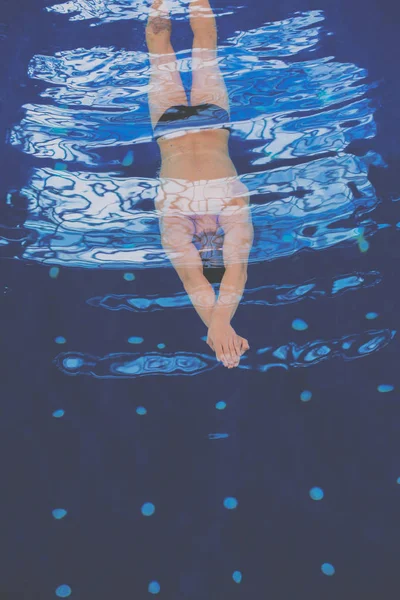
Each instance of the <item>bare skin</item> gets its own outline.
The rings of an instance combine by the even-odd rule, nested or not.
[[[226,368],[238,367],[242,355],[249,349],[248,341],[237,334],[230,324],[242,296],[247,278],[247,261],[253,238],[253,229],[248,208],[248,196],[244,193],[228,200],[224,208],[234,206],[240,210],[234,213],[222,209],[218,215],[207,209],[205,214],[194,213],[190,215],[161,208],[160,226],[162,243],[185,288],[196,310],[208,329],[207,343]],[[230,158],[228,146],[229,132],[224,129],[207,130],[187,132],[177,137],[165,137],[158,140],[162,163],[160,178],[184,180],[188,182],[212,181],[237,177],[237,172]],[[150,112],[153,128],[167,108],[179,105],[189,105],[177,65],[177,60],[170,40],[171,26],[166,0],[155,0],[151,9],[146,29],[146,36],[151,66],[149,101]],[[222,107],[229,112],[229,101],[222,75],[215,60],[217,56],[217,33],[215,19],[208,0],[193,0],[190,4],[190,23],[194,35],[193,48],[193,61],[197,60],[197,66],[193,70],[193,82],[190,101],[192,106],[208,103]],[[200,254],[193,242],[194,233],[209,232],[217,229],[217,215],[224,232],[223,257],[226,271],[221,282],[218,300],[211,285],[204,276]],[[185,199],[183,194],[179,204],[184,206]]]

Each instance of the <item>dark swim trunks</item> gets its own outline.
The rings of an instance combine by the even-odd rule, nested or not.
[[[228,112],[224,109],[216,105],[207,103],[194,106],[180,105],[170,107],[161,117],[154,129],[154,139],[157,140],[163,136],[183,129],[200,128],[213,128],[214,125],[223,125],[222,129],[231,130],[231,128],[226,124],[230,119]]]

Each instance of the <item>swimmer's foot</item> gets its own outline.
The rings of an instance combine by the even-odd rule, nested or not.
[[[150,9],[149,16],[146,28],[146,37],[149,48],[155,40],[160,41],[160,38],[164,38],[169,43],[172,27],[169,12],[167,5],[166,0],[154,0],[154,1]]]
[[[214,16],[210,4],[209,0],[190,0],[189,7],[190,15],[193,16],[210,17]]]
[[[150,17],[155,16],[159,16],[161,12],[162,13],[168,13],[169,12],[167,6],[166,0],[154,0],[150,9],[149,15]]]

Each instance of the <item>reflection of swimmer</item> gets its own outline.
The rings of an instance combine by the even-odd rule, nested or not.
[[[232,367],[239,365],[240,356],[249,348],[247,341],[236,334],[230,324],[242,296],[247,277],[247,263],[253,240],[253,233],[247,188],[240,181],[229,154],[229,101],[224,81],[218,65],[216,23],[208,0],[190,0],[190,22],[194,35],[192,63],[193,81],[189,106],[170,39],[171,23],[165,0],[155,0],[151,9],[146,31],[151,67],[149,104],[155,139],[159,145],[162,159],[160,183],[155,205],[160,221],[162,243],[198,313],[208,328],[208,343],[225,366]],[[218,300],[210,283],[221,282]]]

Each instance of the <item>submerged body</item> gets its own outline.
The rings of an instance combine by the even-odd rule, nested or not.
[[[247,341],[236,334],[230,323],[242,296],[247,276],[247,262],[253,238],[253,230],[250,215],[248,190],[240,180],[229,154],[229,99],[218,64],[215,20],[208,0],[192,0],[189,6],[191,24],[194,35],[192,66],[193,78],[190,107],[182,83],[175,54],[170,41],[171,26],[165,0],[155,0],[151,11],[146,33],[151,65],[149,104],[154,133],[160,149],[161,165],[159,184],[155,205],[159,218],[162,244],[178,274],[198,313],[208,328],[208,343],[216,352],[217,358],[230,368],[239,364],[240,357],[248,347]],[[216,267],[220,267],[220,293],[217,301],[207,273],[218,272]]]

